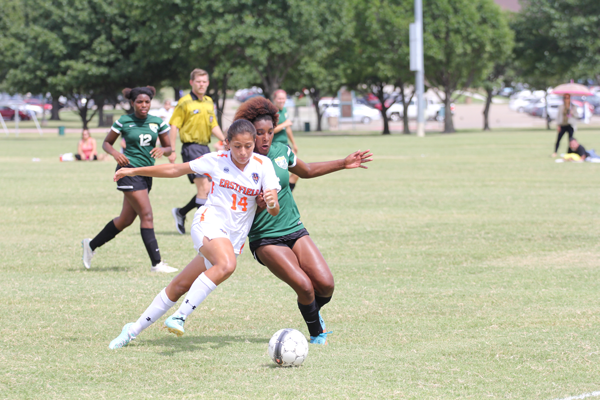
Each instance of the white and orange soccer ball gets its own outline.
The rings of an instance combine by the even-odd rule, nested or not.
[[[280,366],[300,366],[304,361],[308,354],[308,343],[305,337],[302,333],[294,329],[288,328],[286,329],[282,329],[276,332],[269,341],[268,350],[269,355],[274,362]]]

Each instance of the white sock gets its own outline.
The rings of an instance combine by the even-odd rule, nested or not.
[[[129,334],[135,337],[136,336],[166,313],[176,302],[171,301],[166,294],[166,287],[157,295],[151,304],[135,323],[129,328]]]
[[[193,283],[184,300],[176,313],[178,315],[186,317],[192,313],[216,287],[216,286],[203,272]]]
[[[207,199],[202,199],[198,197],[197,196],[195,201],[198,206],[199,207],[203,206],[205,204],[206,200]]]

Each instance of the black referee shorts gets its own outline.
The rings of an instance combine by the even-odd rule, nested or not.
[[[184,143],[182,146],[181,154],[184,163],[192,161],[202,156],[211,152],[209,146],[195,143]],[[191,184],[193,184],[195,178],[203,177],[208,178],[204,175],[200,174],[187,174]]]
[[[117,189],[124,192],[137,191],[146,189],[150,192],[152,185],[152,177],[136,176],[125,176],[117,181]],[[117,166],[116,170],[119,170],[121,168],[133,168],[133,166],[129,165],[124,167]]]

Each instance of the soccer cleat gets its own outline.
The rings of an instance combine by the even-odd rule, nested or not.
[[[132,323],[127,323],[123,328],[121,333],[118,337],[111,341],[109,345],[109,349],[113,349],[112,350],[124,347],[125,346],[135,339],[135,336],[131,336],[128,331],[129,331],[130,326],[134,324]]]
[[[326,345],[328,344],[327,339],[327,335],[331,333],[332,333],[332,331],[326,332],[327,331],[323,331],[323,333],[319,334],[320,335],[313,337],[314,336],[310,336],[310,343],[313,344]]]
[[[326,330],[326,325],[324,321],[320,312],[319,310],[318,316],[319,314],[319,319],[321,326],[323,330],[324,333]]]
[[[174,314],[166,319],[164,323],[165,327],[167,328],[170,333],[173,333],[180,337],[184,334],[185,330],[184,329],[185,317],[180,315]]]
[[[185,234],[185,221],[186,217],[181,215],[179,212],[181,208],[173,208],[172,210],[172,214],[175,220],[176,229],[181,235]]]
[[[161,261],[160,263],[152,267],[151,268],[151,272],[170,273],[176,272],[179,270],[168,265],[165,261]]]
[[[91,239],[87,238],[82,240],[83,254],[82,258],[84,266],[86,269],[90,269],[91,265],[91,260],[95,253],[91,248],[89,244],[91,240]]]

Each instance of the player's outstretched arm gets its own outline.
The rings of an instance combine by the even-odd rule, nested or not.
[[[310,163],[306,163],[299,159],[297,159],[297,164],[293,167],[289,168],[289,171],[304,179],[314,178],[334,172],[346,169],[362,168],[367,169],[368,167],[362,164],[373,161],[373,156],[370,150],[364,151],[359,150],[349,155],[344,159],[331,161]]]
[[[195,172],[189,167],[189,163],[185,163],[181,164],[165,164],[147,167],[133,168],[122,168],[116,171],[114,177],[115,182],[126,176],[142,176],[164,178],[174,178],[182,176],[186,174],[191,174]]]

